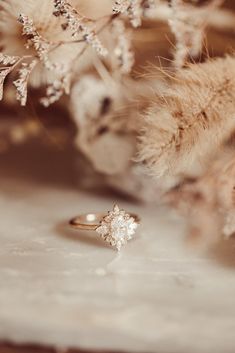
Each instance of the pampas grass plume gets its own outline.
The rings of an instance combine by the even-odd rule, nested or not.
[[[217,153],[218,149],[235,128],[235,58],[230,55],[225,58],[221,58],[198,64],[191,64],[185,69],[180,69],[174,77],[172,82],[161,97],[158,97],[154,103],[150,107],[144,118],[142,134],[140,138],[139,155],[139,159],[147,164],[153,175],[157,177],[173,176],[178,177],[182,175],[193,176],[197,175],[203,172],[209,159]]]

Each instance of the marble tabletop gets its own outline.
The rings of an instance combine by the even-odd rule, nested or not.
[[[74,174],[68,158],[64,153],[64,163],[57,165],[58,155],[36,152],[31,158],[24,148],[0,158],[0,225],[0,340],[21,344],[35,344],[52,346],[62,349],[69,347],[92,350],[106,350],[132,352],[207,353],[235,353],[235,256],[233,239],[220,243],[211,253],[200,253],[186,244],[184,222],[172,211],[164,207],[149,205],[138,205],[112,195],[97,195],[79,190],[74,182],[74,175],[70,178],[67,174]],[[139,214],[142,219],[142,224],[135,238],[119,253],[112,249],[92,233],[78,232],[68,228],[67,219],[79,213],[107,210],[111,208],[114,202],[118,202],[123,208]]]

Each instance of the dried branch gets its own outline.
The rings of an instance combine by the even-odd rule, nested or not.
[[[27,41],[26,48],[34,47],[37,55],[25,56],[19,58],[11,57],[0,53],[0,60],[4,65],[13,63],[17,60],[17,64],[28,57],[38,59],[42,62],[46,69],[52,71],[55,77],[53,82],[48,85],[45,97],[40,100],[44,106],[48,106],[58,100],[64,93],[68,94],[70,89],[71,74],[72,74],[74,65],[80,56],[84,53],[87,48],[87,44],[71,62],[70,65],[66,65],[55,62],[51,62],[49,58],[49,54],[60,46],[68,43],[65,41],[60,41],[56,43],[49,42],[40,35],[33,22],[28,16],[21,14],[19,17],[19,21],[22,25],[23,28],[22,35],[27,37]],[[68,26],[77,31],[72,34],[75,36],[81,32],[83,37],[82,37],[81,41],[68,42],[69,44],[83,41],[93,46],[100,54],[105,55],[106,49],[102,47],[95,33],[90,27],[90,20],[80,16],[76,10],[71,7],[67,2],[61,1],[55,1],[57,12],[56,16],[58,16],[58,11],[60,11],[59,15],[64,16],[68,22]],[[26,104],[27,96],[27,84],[30,74],[35,66],[23,63],[20,72],[20,78],[13,83],[17,89],[17,98],[23,106]],[[5,78],[15,67],[11,66],[8,70],[8,66],[1,69],[0,82],[0,96],[2,99],[3,91],[3,86]],[[112,21],[116,16],[111,15],[102,27],[98,31],[100,31],[112,22]],[[89,21],[89,27],[87,24]]]
[[[47,68],[50,68],[50,64],[48,56],[49,51],[51,47],[51,44],[40,35],[34,25],[33,21],[23,14],[20,14],[18,21],[21,23],[23,28],[22,35],[27,37],[27,44],[26,48],[28,49],[33,46],[39,58],[44,64]]]
[[[145,11],[150,8],[154,8],[155,2],[152,0],[116,0],[114,5],[113,8],[113,12],[117,14],[117,13],[126,14],[129,18],[132,25],[135,28],[140,26],[142,22],[142,18],[145,14]]]
[[[41,98],[40,100],[41,104],[45,107],[47,107],[59,100],[62,96],[64,94],[69,94],[70,91],[71,77],[69,74],[66,74],[59,79],[53,81],[47,88],[46,93],[46,97]]]
[[[3,89],[5,80],[7,76],[12,70],[11,68],[0,68],[0,100],[2,100],[3,96]]]
[[[94,28],[94,21],[90,20],[79,14],[79,12],[74,8],[68,2],[64,0],[54,0],[55,11],[53,15],[62,17],[66,19],[66,23],[63,27],[64,29],[69,28],[72,32],[72,37],[78,37],[81,35],[84,41],[92,46],[100,55],[105,56],[109,53],[107,50],[102,44],[96,34],[95,30],[92,26],[92,24]]]
[[[189,57],[196,57],[201,52],[204,36],[205,30],[209,20],[210,15],[216,8],[220,6],[223,0],[212,0],[209,4],[199,8],[190,4],[185,4],[184,0],[171,0],[172,15],[168,22],[174,35],[176,39],[176,47],[174,55],[174,66],[177,68],[183,67]]]
[[[0,64],[5,66],[1,67],[0,68],[0,100],[2,100],[3,96],[3,89],[5,80],[7,76],[7,75],[11,73],[21,60],[22,59],[17,56],[11,56],[1,53],[0,54]]]
[[[27,63],[22,63],[21,67],[19,70],[19,78],[13,82],[13,83],[16,88],[17,93],[16,95],[16,99],[20,102],[22,106],[25,106],[27,101],[27,89],[29,77],[32,71],[36,65],[38,61],[36,60],[31,61],[33,62]]]
[[[132,68],[134,64],[134,55],[131,44],[130,37],[130,32],[126,30],[124,22],[120,19],[116,19],[113,23],[113,31],[114,35],[117,39],[117,44],[114,50],[115,58],[116,56],[117,66],[122,74],[126,74],[130,73]]]
[[[1,53],[0,54],[0,64],[4,65],[5,66],[10,65],[14,65],[20,58],[17,56],[11,56]]]

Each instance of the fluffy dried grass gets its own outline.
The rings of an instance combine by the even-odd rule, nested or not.
[[[183,184],[168,192],[166,196],[166,201],[179,210],[186,217],[188,224],[189,232],[188,232],[190,239],[206,247],[216,242],[223,236],[229,236],[234,233],[235,229],[235,165],[234,148],[229,147],[222,150],[214,161],[209,165],[206,173],[198,179],[190,180],[185,180]]]
[[[196,65],[190,64],[187,69],[181,69],[172,79],[170,84],[161,97],[157,97],[155,102],[153,103],[144,117],[144,126],[140,140],[139,153],[139,159],[147,165],[154,176],[159,178],[169,176],[177,177],[192,176],[201,174],[205,169],[209,160],[215,155],[223,142],[231,133],[235,126],[235,58],[228,55],[227,57],[209,61],[205,63]]]

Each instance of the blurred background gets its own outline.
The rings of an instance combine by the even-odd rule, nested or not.
[[[188,266],[187,254],[178,249],[176,237],[171,240],[166,236],[175,227],[175,215],[169,211],[154,211],[160,203],[162,191],[177,184],[164,180],[164,186],[149,173],[144,162],[138,160],[139,138],[143,128],[144,115],[157,96],[164,92],[167,80],[173,77],[174,70],[185,66],[176,56],[178,24],[183,21],[188,52],[183,56],[189,63],[202,63],[211,58],[222,57],[235,51],[235,2],[231,0],[224,1],[181,1],[181,6],[186,6],[177,13],[177,1],[144,1],[140,15],[130,16],[129,12],[114,11],[112,0],[74,0],[70,2],[82,17],[82,25],[92,24],[100,41],[110,54],[104,57],[88,43],[78,39],[76,44],[72,43],[63,15],[53,13],[60,2],[45,0],[0,0],[0,52],[9,57],[1,57],[0,84],[4,90],[0,106],[0,206],[2,218],[2,254],[0,286],[0,302],[2,306],[2,323],[0,353],[77,352],[82,350],[67,350],[41,347],[59,339],[61,327],[49,337],[44,331],[47,321],[42,321],[39,331],[45,333],[28,343],[28,338],[20,331],[21,322],[18,311],[4,311],[4,304],[16,309],[17,299],[7,300],[15,290],[19,299],[24,298],[23,307],[33,311],[32,322],[36,322],[35,306],[39,305],[35,298],[25,294],[32,284],[32,293],[42,290],[43,294],[38,310],[42,307],[46,316],[43,299],[50,308],[50,295],[54,291],[45,274],[43,255],[48,237],[50,242],[50,251],[58,265],[53,280],[58,291],[64,294],[65,286],[79,297],[79,287],[72,287],[78,277],[84,285],[82,297],[89,299],[88,306],[106,310],[101,293],[113,290],[114,304],[127,314],[128,310],[123,299],[140,291],[142,296],[133,304],[140,309],[138,319],[141,315],[142,303],[147,302],[156,309],[163,308],[163,321],[171,317],[163,295],[173,288],[167,281],[158,298],[156,293],[161,285],[156,281],[152,265],[145,262],[156,256],[168,256],[168,248],[161,248],[161,238],[163,234],[172,246],[170,254],[175,262],[170,271],[184,258],[184,265],[197,274],[197,268]],[[72,216],[78,199],[78,211],[102,207],[117,200],[139,212],[152,222],[156,214],[159,220],[159,230],[149,228],[149,233],[154,245],[146,245],[145,240],[140,246],[146,253],[136,253],[134,244],[130,251],[131,260],[125,259],[125,266],[136,274],[141,272],[141,260],[151,274],[145,282],[146,275],[137,280],[123,278],[123,273],[112,275],[107,287],[102,288],[98,280],[91,279],[89,283],[74,272],[71,276],[71,283],[67,280],[70,265],[89,276],[84,264],[74,265],[73,260],[62,260],[63,269],[55,250],[67,252],[66,238],[57,246],[52,244],[59,232],[53,228],[54,224]],[[224,312],[219,299],[215,306],[209,301],[212,294],[216,295],[219,279],[227,276],[216,266],[212,277],[219,273],[218,282],[208,284],[211,268],[209,264],[204,278],[205,292],[188,293],[197,285],[184,273],[172,281],[179,290],[175,296],[176,303],[173,312],[185,306],[197,311],[205,294],[208,314],[220,319],[221,312],[229,315],[229,305],[234,303],[222,301],[226,307]],[[93,244],[92,251],[83,244],[78,249],[78,254],[89,256],[86,260],[93,270],[93,258],[103,265],[102,261],[113,262],[112,256],[103,250],[103,257],[97,251],[97,244]],[[211,342],[194,349],[196,338],[192,335],[186,345],[177,344],[177,352],[210,352]],[[85,312],[74,320],[71,308],[71,327],[66,304],[63,314],[57,317],[71,329],[77,325],[76,320],[90,324]],[[160,351],[145,331],[146,351],[163,352],[166,343],[166,351],[174,351],[168,339],[160,341]],[[19,71],[20,65],[12,69],[18,59],[24,57],[27,63],[35,56],[39,61],[32,72]],[[231,260],[234,267],[234,252],[224,246],[218,254],[220,266]],[[34,264],[34,245],[27,243],[27,233],[30,237],[30,226],[37,240],[37,251],[41,251]],[[101,320],[101,315],[91,319],[92,325],[109,327],[110,313]],[[50,45],[54,48],[49,54],[49,60],[57,65],[52,69],[47,67],[44,46]],[[63,72],[72,63],[69,79],[70,88],[66,91]],[[101,351],[102,345],[95,346],[92,339],[82,345],[92,351]],[[27,16],[33,23],[36,32],[32,36],[32,23],[19,21],[19,14]],[[234,342],[230,339],[223,353],[234,351]],[[227,290],[234,279],[229,271],[227,282],[221,288]],[[234,318],[232,314],[222,331],[232,332],[230,324]],[[192,259],[191,264],[198,261],[200,279],[204,270],[200,260]],[[93,302],[93,289],[102,304],[95,306]],[[124,322],[136,322],[135,315],[129,314]],[[118,326],[122,327],[122,317],[115,311]],[[146,311],[143,303],[143,317],[151,317],[151,310]],[[22,265],[21,258],[26,254],[33,256]],[[32,272],[29,278],[24,273],[28,263]],[[48,196],[47,211],[43,213],[47,192]],[[94,333],[94,342],[99,341],[99,331]],[[39,48],[32,43],[32,38],[39,40]],[[54,267],[53,260],[48,260],[47,268]],[[112,306],[113,302],[107,300],[107,312]],[[62,281],[58,280],[60,271],[66,278]],[[210,338],[217,335],[217,330],[213,328]],[[123,337],[131,330],[128,323]],[[168,325],[170,333],[179,331]],[[17,255],[17,260],[11,264],[12,255]],[[169,221],[165,218],[169,213],[173,218]],[[17,238],[24,243],[20,249]],[[58,301],[55,311],[60,307],[60,297]],[[103,273],[98,265],[98,276]],[[144,281],[146,292],[141,292]],[[70,303],[75,305],[75,294]],[[44,222],[51,227],[43,229]],[[22,322],[29,322],[25,315]],[[102,49],[99,43],[92,45]],[[23,99],[27,90],[27,102]],[[29,220],[29,228],[23,228]],[[43,277],[39,277],[39,271],[43,271]],[[115,340],[115,352],[119,346]],[[186,277],[186,285],[181,285]],[[183,332],[187,337],[187,327]],[[171,224],[169,231],[167,223]]]
[[[66,183],[70,188],[72,184],[80,188],[101,190],[108,189],[140,201],[155,201],[158,190],[157,182],[149,178],[141,163],[135,163],[137,138],[142,125],[142,116],[158,91],[164,86],[165,74],[164,70],[171,70],[175,44],[175,39],[169,26],[169,21],[171,14],[168,2],[157,2],[155,8],[148,9],[140,27],[133,28],[126,19],[126,25],[130,42],[131,54],[133,63],[126,72],[120,72],[112,57],[103,59],[90,48],[77,60],[72,82],[70,95],[63,95],[61,99],[48,107],[44,107],[40,102],[51,79],[51,73],[40,65],[35,68],[28,81],[28,97],[26,106],[21,107],[15,96],[15,88],[12,83],[18,73],[14,71],[5,78],[3,98],[0,107],[1,114],[0,125],[0,147],[1,171],[20,179],[42,179],[53,184]],[[38,5],[31,0],[22,5],[19,1],[4,0],[1,17],[0,45],[5,53],[12,55],[27,55],[24,36],[21,36],[21,25],[17,20],[17,13],[27,13],[39,27],[45,37],[54,41],[61,40],[57,24],[50,20],[50,7],[47,2],[42,3],[40,16],[35,11]],[[207,57],[217,57],[233,51],[234,45],[234,5],[232,1],[225,1],[222,7],[210,12],[201,51],[190,60],[203,62]],[[108,0],[99,2],[80,0],[75,4],[84,15],[90,18],[102,18],[112,13],[112,2]],[[69,61],[80,49],[81,44],[74,50],[74,44],[67,44],[58,48],[53,54],[57,60]],[[110,51],[114,53],[115,43],[109,38],[106,27],[101,32],[101,38]],[[196,10],[201,11],[209,2],[201,1]]]

